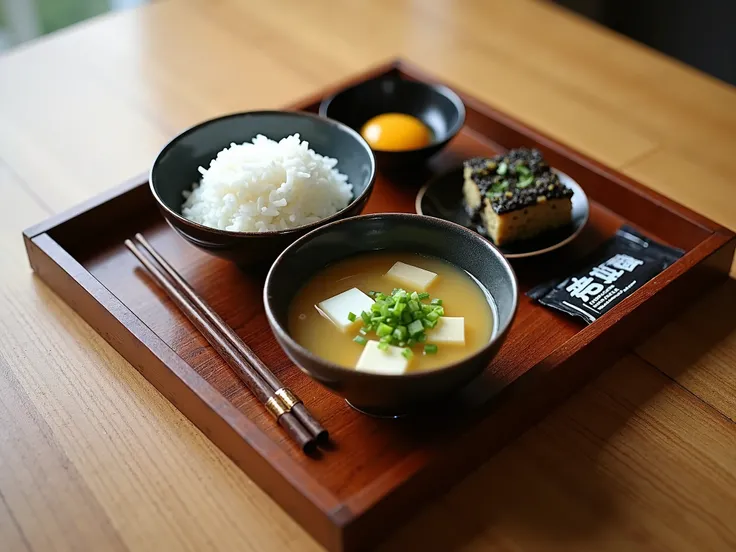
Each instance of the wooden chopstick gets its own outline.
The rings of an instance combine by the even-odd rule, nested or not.
[[[153,247],[142,234],[137,233],[134,238],[160,266],[179,288],[200,310],[219,331],[223,334],[260,376],[274,391],[277,396],[282,399],[285,404],[310,433],[319,441],[326,441],[328,437],[328,432],[310,413],[299,398],[289,389],[285,387],[256,354],[252,350],[216,312]]]
[[[316,441],[312,435],[293,414],[285,409],[283,403],[274,393],[270,386],[253,370],[251,366],[242,360],[238,352],[228,340],[218,332],[216,328],[208,321],[166,277],[163,272],[142,254],[131,240],[125,240],[125,245],[163,289],[177,306],[195,326],[228,364],[249,389],[276,419],[279,424],[306,454],[314,451],[316,447]]]

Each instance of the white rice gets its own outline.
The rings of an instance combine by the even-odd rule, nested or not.
[[[185,191],[182,213],[185,218],[212,228],[242,232],[263,232],[289,229],[311,223],[332,215],[346,207],[352,198],[352,185],[347,182],[347,177],[336,170],[337,160],[314,153],[306,141],[301,141],[298,133],[276,142],[258,134],[251,143],[235,144],[219,152],[208,168],[198,167],[202,177],[200,183],[195,183],[191,192]]]

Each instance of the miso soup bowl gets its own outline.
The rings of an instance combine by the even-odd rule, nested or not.
[[[356,217],[332,223],[312,231],[296,241],[281,254],[270,269],[264,288],[264,304],[269,323],[279,343],[290,358],[302,371],[329,389],[345,398],[355,408],[370,414],[389,416],[420,412],[432,403],[446,397],[468,384],[486,368],[504,342],[517,308],[517,281],[511,266],[501,253],[487,240],[466,228],[444,220],[411,214],[379,214]],[[496,309],[493,336],[485,346],[462,360],[432,371],[416,371],[401,375],[383,375],[358,371],[335,364],[312,353],[295,341],[289,333],[288,314],[291,302],[303,284],[329,264],[352,256],[379,250],[411,252],[440,258],[469,273],[491,293]]]

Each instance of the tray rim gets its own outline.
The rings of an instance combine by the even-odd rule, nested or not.
[[[243,413],[230,404],[205,380],[73,256],[49,235],[54,229],[101,206],[148,185],[148,174],[144,173],[26,229],[23,234],[31,265],[43,280],[49,269],[66,280],[64,286],[73,285],[84,293],[83,304],[70,302],[67,294],[51,286],[76,311],[100,333],[89,318],[103,316],[119,326],[134,342],[138,343],[182,385],[235,436],[243,440],[254,463],[246,468],[234,459],[247,474],[312,535],[330,548],[341,549],[344,536],[341,531],[416,479],[423,471],[417,471],[387,491],[375,482],[343,501],[313,479]],[[734,238],[733,232],[667,197],[537,131],[529,126],[453,87],[473,110],[525,134],[533,132],[535,140],[608,179],[614,180],[652,202],[660,205],[710,233],[684,256],[656,278],[659,292]],[[527,379],[545,366],[550,371],[579,352],[653,295],[651,280],[595,324],[585,327],[518,379]],[[349,84],[398,70],[412,78],[438,82],[422,69],[402,60],[393,60],[357,73],[290,105],[291,109],[309,106]],[[164,392],[164,383],[152,380],[146,367],[131,362],[175,407],[178,403]],[[102,334],[117,349],[125,346],[120,337]],[[219,443],[220,439],[212,439],[218,447],[232,457]],[[294,499],[306,501],[303,505],[293,505]],[[411,460],[417,452],[411,452],[403,461]],[[310,525],[308,517],[319,525]],[[458,439],[467,432],[462,430]],[[120,352],[127,359],[131,356]]]

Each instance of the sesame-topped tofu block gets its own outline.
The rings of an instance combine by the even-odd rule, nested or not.
[[[396,262],[385,275],[387,277],[412,290],[421,291],[426,291],[427,289],[437,277],[437,274],[421,268],[401,262]]]
[[[360,314],[364,311],[370,311],[373,304],[374,300],[357,288],[352,288],[317,304],[316,307],[320,314],[331,321],[340,331],[345,332],[358,320],[360,320]],[[356,319],[352,321],[350,319],[350,313],[355,315]]]
[[[467,210],[476,221],[481,222],[496,245],[504,245],[512,242],[535,237],[543,233],[570,224],[572,215],[571,190],[561,183],[557,174],[553,172],[538,150],[521,148],[492,158],[474,158],[464,162],[464,201]]]
[[[369,340],[365,345],[362,353],[356,365],[356,370],[386,375],[400,375],[405,373],[409,367],[410,361],[402,353],[405,348],[389,345],[386,350],[379,349],[379,342],[374,340]]]

